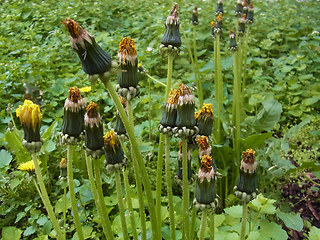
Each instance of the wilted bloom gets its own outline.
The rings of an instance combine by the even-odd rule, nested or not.
[[[192,136],[198,132],[198,128],[196,125],[195,117],[194,115],[195,109],[195,105],[194,96],[191,91],[189,87],[181,83],[179,87],[179,97],[178,101],[177,112],[176,126],[174,129],[174,133],[175,131],[176,135],[182,138],[184,137],[188,137]]]
[[[163,108],[162,117],[160,121],[159,127],[159,131],[163,133],[164,134],[172,134],[172,130],[176,125],[177,111],[177,107],[179,96],[179,90],[172,89],[169,94],[169,96],[167,102]]]
[[[124,154],[119,140],[117,136],[113,130],[111,130],[104,135],[104,148],[106,160],[105,159],[105,164],[107,168],[109,171],[116,170],[120,169],[122,167],[124,158]]]
[[[169,51],[171,54],[173,50],[177,55],[179,52],[179,48],[181,45],[181,41],[179,29],[180,21],[179,23],[179,18],[177,13],[178,5],[174,5],[174,6],[169,16],[167,17],[165,27],[166,27],[165,32],[161,41],[160,51]]]
[[[237,17],[241,17],[243,10],[242,0],[238,0],[237,3],[235,11],[235,16]]]
[[[18,169],[22,171],[26,171],[30,174],[34,172],[35,168],[33,160],[30,160],[30,161],[23,163],[21,163],[18,167]],[[39,165],[40,164],[42,163],[38,160],[37,159]]]
[[[20,105],[18,109],[16,111],[16,116],[19,117],[21,125],[24,131],[24,137],[23,144],[28,150],[32,152],[36,152],[40,150],[42,143],[40,137],[40,130],[42,115],[40,111],[40,107],[36,104],[29,100],[25,100],[23,105]]]
[[[98,106],[95,102],[91,102],[86,109],[86,112],[84,117],[85,129],[85,144],[87,148],[88,149],[93,151],[100,150],[102,149],[104,145],[103,132],[103,126],[101,122],[101,118],[99,113],[98,110]]]
[[[245,14],[247,15],[248,13],[248,1],[243,1],[242,6],[243,4],[243,8],[242,15],[242,17],[244,13]]]
[[[255,151],[251,149],[247,149],[247,150],[243,152],[243,158],[241,162],[240,169],[239,177],[237,182],[237,186],[235,188],[236,192],[234,193],[244,202],[248,202],[256,196],[256,192],[258,191],[257,186],[257,175],[256,171],[257,167],[257,162],[255,162],[255,158],[254,157]]]
[[[238,50],[237,49],[237,45],[238,47],[236,40],[236,36],[234,32],[232,31],[234,30],[230,30],[230,34],[229,35],[230,39],[230,43],[229,48],[231,52]]]
[[[199,129],[199,133],[197,134],[202,135],[209,136],[212,134],[213,122],[213,113],[212,104],[208,104],[204,103],[202,107],[199,111],[195,113],[195,118]]]
[[[215,37],[215,29],[216,23],[213,21],[211,21],[210,25],[211,23],[211,35],[214,39]]]
[[[68,141],[68,138],[71,137],[78,138],[83,131],[84,129],[84,117],[86,105],[86,101],[81,97],[80,90],[76,87],[71,87],[69,91],[67,92],[69,93],[68,97],[65,101],[64,108],[64,114],[62,128],[61,128],[63,136],[62,137],[63,141]]]
[[[67,177],[67,162],[66,158],[61,158],[61,160],[59,164],[60,172],[60,177],[63,178]]]
[[[136,48],[134,44],[134,40],[128,37],[124,37],[119,45],[118,60],[120,62],[120,66],[123,71],[118,74],[118,83],[117,90],[120,95],[128,100],[133,98],[139,93],[138,76],[138,62]]]
[[[223,4],[222,0],[218,0],[217,6],[216,15],[223,14],[224,13],[223,8]]]
[[[253,5],[254,4],[250,3],[246,17],[247,22],[250,24],[252,24],[254,20],[254,10]]]
[[[246,15],[247,14],[243,14],[241,19],[239,20],[238,25],[238,32],[239,36],[243,36],[243,35],[245,31]]]
[[[198,13],[197,8],[195,5],[193,12],[191,20],[191,23],[194,25],[198,25],[199,24],[198,17]]]
[[[196,139],[197,144],[198,142],[199,148],[199,159],[202,159],[203,156],[208,155],[210,156],[211,155],[211,151],[212,149],[210,145],[209,146],[208,137],[206,136],[202,136],[198,135]]]
[[[127,134],[125,127],[121,118],[118,112],[117,111],[116,121],[114,130],[117,135],[120,139],[123,138],[123,139],[126,138],[126,132]],[[124,109],[126,110],[127,103],[125,98],[123,98],[120,96],[119,95],[120,102],[121,102]]]
[[[212,158],[208,155],[204,155],[201,160],[201,166],[200,166],[197,178],[196,185],[196,198],[195,200],[196,208],[201,210],[207,208],[215,208],[217,202],[216,197],[216,187],[215,182],[216,178],[215,176],[216,172],[212,166]]]
[[[223,26],[222,23],[222,15],[220,12],[216,18],[216,22],[217,21],[215,26],[214,29],[215,34],[219,34],[222,33]]]
[[[73,48],[77,53],[81,61],[83,70],[89,75],[102,74],[110,70],[112,65],[112,61],[110,56],[103,50],[101,48],[96,42],[93,36],[92,36],[76,22],[71,19],[65,19],[63,22],[66,27],[71,35],[70,39]]]
[[[183,172],[183,155],[182,146],[182,142],[181,140],[179,144],[178,161],[178,167],[177,172],[175,178],[177,184],[182,186]],[[188,180],[190,180],[193,174],[191,167],[191,153],[189,147],[189,145],[187,145],[187,161],[188,171],[187,169],[188,175]]]

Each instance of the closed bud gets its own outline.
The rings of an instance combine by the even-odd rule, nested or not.
[[[167,101],[163,108],[162,116],[160,121],[159,130],[161,132],[165,134],[172,134],[172,130],[176,125],[177,112],[177,108],[179,96],[179,91],[174,89],[172,89],[169,94],[168,100]]]
[[[199,24],[198,18],[198,14],[197,7],[195,6],[192,14],[191,23],[196,26],[197,25]]]
[[[218,0],[217,7],[217,9],[215,13],[217,14],[215,15],[223,14],[224,13],[223,8],[223,1],[222,0]]]
[[[195,113],[195,118],[199,129],[199,133],[197,134],[202,135],[209,136],[212,134],[213,124],[213,113],[212,104],[208,104],[204,103],[202,107],[199,111]]]
[[[235,16],[237,17],[241,17],[243,10],[242,0],[238,0],[237,3],[235,11]]]
[[[165,47],[169,47],[170,45],[173,47],[179,48],[181,45],[181,40],[180,36],[179,27],[180,24],[178,15],[177,11],[178,9],[178,5],[174,5],[174,6],[169,16],[167,17],[165,27],[166,27],[165,32],[161,41],[161,45],[162,43]]]
[[[118,170],[122,167],[124,158],[124,154],[119,140],[117,136],[113,130],[111,130],[104,135],[104,150],[106,159],[105,162],[106,167],[111,170],[112,169]]]
[[[234,32],[232,31],[234,30],[230,30],[230,34],[229,35],[230,39],[230,43],[229,48],[231,52],[232,52],[236,51],[238,46],[236,40],[236,36]]]

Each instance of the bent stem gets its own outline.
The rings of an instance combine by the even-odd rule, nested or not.
[[[166,176],[167,188],[168,200],[170,219],[170,225],[171,239],[174,240],[176,239],[175,230],[175,217],[173,203],[172,183],[171,175],[170,156],[170,139],[169,135],[166,135],[165,138],[165,166]]]
[[[132,203],[132,199],[130,190],[130,186],[128,176],[127,170],[125,169],[123,169],[122,172],[123,172],[123,176],[125,188],[126,196],[126,200],[128,207],[131,224],[132,229],[133,237],[134,240],[138,240],[137,230],[134,215]]]
[[[73,173],[72,169],[73,159],[73,146],[69,144],[67,146],[67,168],[69,191],[71,203],[72,211],[74,218],[75,225],[78,236],[80,240],[84,240],[84,238],[82,230],[82,225],[80,222],[76,200],[74,186]]]
[[[50,219],[57,234],[57,238],[62,240],[65,239],[63,234],[61,230],[55,215],[47,193],[46,188],[44,184],[43,179],[40,168],[36,153],[32,153],[32,159],[35,167],[35,171],[40,188],[42,195],[40,195],[40,196],[47,211]]]
[[[199,239],[202,240],[204,239],[205,235],[205,230],[207,222],[206,220],[207,218],[207,209],[204,209],[202,213],[201,223],[200,228],[200,235]]]
[[[124,201],[123,203],[122,190],[121,181],[120,170],[115,171],[116,187],[117,194],[119,211],[122,227],[123,235],[123,239],[128,240],[128,233],[126,221],[125,216]]]
[[[188,171],[188,166],[187,147],[187,139],[183,137],[182,142],[183,162],[182,166],[183,170],[183,233],[184,239],[188,239],[189,232],[189,190]]]
[[[152,194],[150,182],[149,178],[146,171],[145,166],[139,147],[138,143],[134,134],[134,129],[132,128],[128,118],[122,105],[113,86],[111,82],[106,80],[102,78],[102,81],[107,89],[115,104],[126,129],[129,138],[132,146],[133,158],[137,163],[136,164],[139,168],[139,172],[143,181],[144,185],[144,189],[146,194],[150,213],[150,218],[153,236],[154,236],[154,239],[161,239],[161,235],[157,220],[157,214],[155,210],[154,201]]]
[[[247,219],[247,203],[245,202],[243,203],[242,216],[242,224],[241,229],[240,240],[245,240],[246,225]]]
[[[99,201],[98,193],[94,178],[93,173],[92,158],[86,154],[85,155],[87,168],[89,180],[90,181],[91,189],[95,203],[96,206],[100,217],[101,217],[101,222],[104,234],[107,239],[114,239],[111,228],[111,226],[109,218],[107,214],[106,215],[104,214]]]

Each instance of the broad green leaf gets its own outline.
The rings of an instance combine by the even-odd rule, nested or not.
[[[243,140],[241,138],[242,149],[247,149],[249,148],[254,149],[258,148],[262,145],[264,144],[265,140],[271,137],[272,137],[272,132],[268,132],[270,133],[255,134],[250,136]]]
[[[43,226],[48,220],[49,219],[45,216],[46,217],[42,217],[40,218],[36,221],[38,225],[39,224],[41,226]]]
[[[259,239],[260,235],[261,234],[257,231],[253,231],[249,233],[247,240],[255,240]]]
[[[8,143],[7,146],[11,152],[12,151],[15,155],[16,156],[15,159],[16,159],[18,164],[31,160],[31,156],[22,145],[22,139],[17,135],[15,131],[7,131],[5,134],[3,139]]]
[[[18,229],[15,227],[4,227],[2,230],[2,240],[19,240],[22,232],[22,230]]]
[[[49,139],[53,129],[55,129],[57,126],[59,119],[57,119],[49,126],[51,127],[47,128],[47,130],[42,134],[42,138],[45,143],[48,139]]]
[[[290,228],[299,232],[302,231],[303,227],[303,222],[302,218],[301,218],[299,213],[294,214],[292,213],[286,213],[278,211],[277,211],[276,215],[285,223],[286,227]]]
[[[310,228],[309,237],[308,239],[311,240],[320,240],[320,229],[315,227],[316,226],[313,226]]]
[[[288,236],[285,230],[282,229],[282,226],[277,224],[273,222],[269,222],[269,221],[265,219],[259,222],[260,229],[259,234],[260,232],[260,236],[259,240],[271,240],[269,239],[278,240],[283,240],[288,238]]]
[[[12,159],[12,155],[7,151],[3,149],[0,152],[0,168],[7,167],[8,167]]]
[[[225,213],[235,218],[239,218],[242,217],[242,206],[238,205],[234,206],[233,206],[225,209]]]
[[[215,213],[214,218],[215,227],[219,227],[224,221],[226,217],[225,216],[224,214],[216,214]]]
[[[312,96],[314,97],[304,99],[302,102],[303,105],[308,106],[316,103],[320,100],[320,96]]]

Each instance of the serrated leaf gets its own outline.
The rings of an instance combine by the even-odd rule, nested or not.
[[[214,218],[215,227],[219,227],[224,221],[226,217],[225,216],[224,214],[216,214],[215,213]]]
[[[275,203],[275,200],[266,198],[261,194],[259,194],[255,199],[251,201],[248,205],[251,209],[252,206],[256,211],[261,211],[259,212],[269,214],[273,214],[277,211],[276,210],[275,206],[273,206],[273,203]]]
[[[32,226],[28,226],[30,227],[27,227],[23,234],[25,236],[29,236],[33,234],[34,232],[35,234],[36,229]]]
[[[235,218],[239,218],[242,217],[242,206],[238,205],[234,206],[233,206],[225,209],[225,213]]]
[[[290,228],[299,232],[302,231],[303,227],[303,221],[299,213],[294,214],[292,213],[286,213],[278,211],[277,211],[276,215],[283,221],[286,226],[286,227]]]
[[[22,230],[18,229],[15,227],[4,227],[2,230],[2,240],[19,240],[21,236]]]
[[[258,148],[262,145],[264,144],[265,140],[271,137],[272,137],[272,132],[268,132],[270,133],[256,134],[252,135],[248,137],[244,140],[241,139],[242,150],[243,149],[247,149],[249,148],[254,149]]]
[[[281,240],[288,239],[288,236],[285,230],[282,229],[282,226],[277,224],[273,222],[270,222],[264,219],[265,220],[263,220],[259,222],[260,228],[260,236],[259,240],[271,240],[269,239],[277,240]]]

